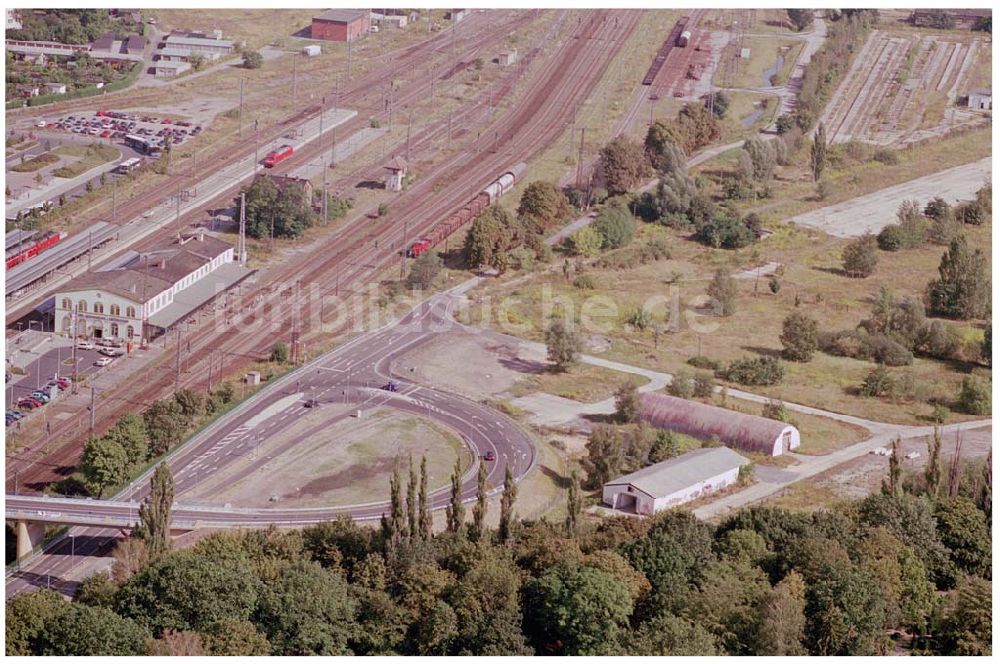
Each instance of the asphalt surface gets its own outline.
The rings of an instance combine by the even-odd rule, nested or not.
[[[386,406],[434,419],[456,432],[475,454],[476,461],[463,476],[462,493],[464,502],[476,498],[478,463],[487,463],[487,480],[491,494],[501,491],[507,464],[518,481],[532,469],[536,453],[531,436],[511,419],[482,404],[391,375],[389,369],[394,359],[456,325],[448,314],[456,300],[451,292],[430,298],[394,324],[361,335],[280,380],[229,413],[167,459],[175,478],[175,522],[178,527],[224,527],[309,524],[323,522],[345,513],[357,520],[376,520],[389,509],[387,501],[325,507],[251,509],[222,506],[184,505],[184,494],[226,464],[253,458],[248,474],[269,461],[256,453],[260,442],[280,432],[305,413],[304,400],[316,398],[320,408],[333,403],[350,403],[363,411]],[[33,587],[51,587],[71,594],[75,581],[109,565],[110,559],[99,557],[127,525],[135,522],[137,507],[148,491],[150,470],[110,501],[7,496],[7,520],[22,517],[37,521],[110,524],[114,529],[77,526],[65,538],[9,576],[6,588],[7,598]],[[430,493],[432,510],[444,508],[450,499],[448,487]],[[381,389],[391,379],[400,387],[396,393]],[[495,455],[495,461],[481,460],[488,451]]]

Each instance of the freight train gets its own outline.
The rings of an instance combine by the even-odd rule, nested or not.
[[[691,33],[687,28],[690,20],[690,16],[684,16],[676,23],[671,32],[661,46],[642,82],[643,86],[651,86],[654,82],[657,76],[664,64],[671,50],[675,47],[686,47],[691,37]]]
[[[27,243],[22,243],[7,250],[6,257],[6,267],[8,270],[39,254],[56,245],[59,241],[65,237],[64,233],[49,231],[39,237],[31,238]]]
[[[283,145],[276,150],[268,153],[263,160],[263,165],[268,168],[272,168],[293,155],[293,147],[289,145]]]
[[[432,246],[439,243],[459,228],[473,219],[489,206],[497,201],[501,196],[510,191],[523,175],[527,166],[523,161],[511,167],[491,183],[461,209],[434,226],[428,236],[420,239],[407,249],[407,255],[413,257],[419,256]]]

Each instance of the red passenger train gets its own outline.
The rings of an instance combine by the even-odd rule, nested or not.
[[[6,260],[6,267],[8,270],[56,245],[66,234],[53,231],[49,231],[38,238],[33,238],[23,246],[15,246],[7,253]]]

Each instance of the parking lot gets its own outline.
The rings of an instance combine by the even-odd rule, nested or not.
[[[169,139],[172,144],[179,144],[201,133],[203,127],[189,121],[144,114],[127,113],[122,111],[102,110],[92,114],[85,113],[65,116],[52,121],[40,120],[35,127],[53,131],[62,131],[121,141],[128,135],[140,136],[149,140],[150,144],[160,147]]]
[[[24,404],[24,400],[59,378],[73,379],[73,346],[56,341],[56,347],[49,347],[43,352],[21,351],[21,357],[34,355],[34,359],[24,364],[25,375],[11,374],[9,364],[7,368],[8,379],[5,385],[6,423],[9,427],[18,420],[44,410],[48,403],[36,398],[43,405],[37,405],[33,408]],[[93,376],[119,363],[127,350],[123,345],[115,351],[122,354],[114,358],[101,352],[102,347],[85,343],[77,347],[75,364],[78,381],[85,376]],[[63,395],[59,393],[52,401],[60,399]],[[23,417],[17,417],[14,412],[20,413]],[[65,380],[67,388],[71,387]]]

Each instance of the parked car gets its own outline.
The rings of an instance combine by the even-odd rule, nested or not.
[[[309,399],[304,402],[304,407],[309,408],[314,408],[319,406],[319,401],[316,399]]]
[[[41,390],[35,390],[29,396],[39,401],[43,404],[47,403],[51,400],[51,396],[45,392]]]
[[[76,345],[77,349],[84,350],[94,350],[95,344],[91,341],[78,341]]]
[[[113,347],[103,347],[97,351],[102,355],[113,358],[121,356],[125,354],[125,351],[119,348]]]
[[[491,450],[485,453],[482,458],[486,461],[491,462],[491,461],[495,461],[496,457],[495,453]]]
[[[8,410],[5,415],[14,419],[18,420],[22,419],[25,415],[21,411],[15,410]]]
[[[32,397],[28,396],[29,397],[21,397],[17,402],[17,406],[26,410],[31,410],[38,407],[42,406],[43,404],[41,401]]]
[[[113,358],[109,357],[102,357],[97,359],[94,363],[94,365],[99,367],[103,367],[107,366],[113,362]]]
[[[390,381],[384,385],[381,389],[391,392],[398,392],[398,385],[395,381]]]

